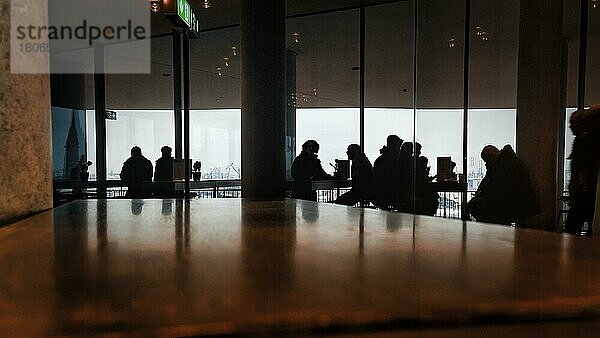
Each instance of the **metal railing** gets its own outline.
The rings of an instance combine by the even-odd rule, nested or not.
[[[447,218],[461,218],[461,207],[463,202],[463,195],[466,185],[453,182],[432,183],[432,188],[439,194],[439,205],[435,216]],[[202,181],[189,182],[193,198],[241,198],[241,180],[206,180]],[[74,199],[89,198],[97,198],[97,192],[98,182],[94,181],[85,182],[73,181],[54,181],[55,205],[59,205]],[[317,193],[317,202],[332,203],[342,194],[350,190],[351,186],[351,180],[326,180],[313,182],[313,188]],[[107,198],[125,198],[127,189],[120,180],[106,181],[107,193]],[[184,182],[148,182],[146,186],[148,191],[169,185],[173,190],[176,196],[183,196]],[[286,182],[287,196],[291,196],[292,181]]]

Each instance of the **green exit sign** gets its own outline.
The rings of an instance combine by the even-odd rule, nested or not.
[[[189,28],[194,32],[197,33],[199,29],[199,24],[195,14],[192,9],[190,4],[185,0],[177,0],[177,14],[179,17],[186,25]]]
[[[177,0],[177,13],[180,18],[185,22],[188,27],[190,26],[192,19],[191,21],[192,14],[191,7],[187,1],[185,0]]]

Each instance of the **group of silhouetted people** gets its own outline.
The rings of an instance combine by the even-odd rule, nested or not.
[[[427,157],[421,156],[421,145],[417,143],[413,153],[413,142],[405,142],[396,135],[389,135],[386,144],[380,151],[381,155],[377,159],[373,166],[358,144],[349,145],[346,152],[348,157],[352,162],[351,170],[352,186],[350,190],[338,197],[335,203],[345,205],[368,204],[372,203],[382,209],[432,215],[436,213],[438,205],[438,194],[427,185],[432,179],[429,175],[429,169]],[[314,140],[308,140],[303,144],[302,151],[292,164],[292,176],[294,180],[292,195],[296,198],[317,201],[316,192],[312,190],[312,180],[319,180],[329,179],[333,177],[324,171],[318,158],[319,144]]]
[[[152,162],[142,155],[141,147],[135,146],[131,150],[131,157],[124,162],[120,176],[123,183],[128,189],[125,197],[134,198],[146,198],[152,196],[152,191],[147,188],[144,183],[152,181],[153,175],[153,167]],[[161,149],[162,156],[156,161],[156,165],[154,173],[154,182],[168,182],[173,181],[173,166],[174,160],[171,147],[164,145]],[[171,197],[172,193],[171,189],[157,189],[154,193],[155,197]]]

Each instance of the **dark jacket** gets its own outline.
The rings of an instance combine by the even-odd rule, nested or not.
[[[164,157],[164,156],[155,161],[156,163],[154,177],[154,181],[173,181],[173,161],[174,161],[173,157]]]
[[[373,167],[369,160],[364,153],[360,153],[356,159],[352,161],[351,173],[352,179],[352,190],[355,195],[362,200],[368,200],[372,198],[373,176]]]
[[[293,161],[291,169],[291,173],[294,180],[292,194],[294,198],[312,200],[316,201],[316,192],[312,192],[312,180],[319,180],[330,179],[333,177],[326,173],[322,167],[321,163],[316,154],[312,154],[302,151]]]
[[[147,192],[144,188],[143,183],[152,181],[153,167],[151,161],[146,158],[142,155],[138,156],[132,156],[124,162],[120,175],[122,181],[128,188],[126,196],[132,198],[141,198],[148,197]]]
[[[381,155],[376,160],[373,167],[374,185],[374,204],[382,209],[396,208],[400,202],[402,179],[402,160],[399,153],[395,153],[386,148],[384,148]]]

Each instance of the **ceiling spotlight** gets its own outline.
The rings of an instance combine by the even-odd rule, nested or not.
[[[298,32],[294,32],[292,35],[292,38],[295,43],[299,43],[300,35]]]
[[[308,97],[306,95],[302,95],[302,98],[303,102],[308,102]]]
[[[238,55],[238,51],[236,47],[234,46],[232,46],[231,49],[233,56],[237,56]]]
[[[600,6],[600,0],[592,0],[592,4],[593,8],[599,8]]]
[[[229,67],[230,66],[229,59],[228,57],[224,57],[223,59],[225,67]]]
[[[212,1],[210,0],[203,0],[201,1],[201,5],[204,9],[208,9],[211,5]]]
[[[481,24],[480,26],[476,26],[475,28],[475,32],[476,36],[481,37],[485,31],[484,27]]]
[[[483,41],[488,41],[489,39],[489,35],[488,33],[484,31],[481,35],[482,42]]]
[[[456,42],[455,38],[450,38],[448,41],[448,47],[451,48],[455,48],[456,46]]]
[[[222,70],[219,66],[218,68],[217,66],[216,71],[217,76],[221,77],[222,75]]]
[[[155,13],[159,12],[162,7],[162,0],[150,0],[150,5],[151,11]]]
[[[314,96],[318,96],[318,89],[317,88],[313,88],[313,94]]]

